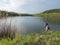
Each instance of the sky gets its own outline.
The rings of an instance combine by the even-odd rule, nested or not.
[[[60,9],[60,0],[0,0],[0,10],[10,11],[20,13],[32,13],[30,14],[35,13],[40,13],[46,10],[55,9]]]

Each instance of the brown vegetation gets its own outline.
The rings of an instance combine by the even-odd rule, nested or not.
[[[13,27],[11,23],[12,23],[12,20],[10,20],[10,24],[8,26],[7,24],[7,20],[8,14],[7,12],[5,17],[3,14],[4,23],[2,24],[2,28],[0,30],[0,38],[3,38],[8,37],[12,39],[14,38],[16,33],[16,29],[15,24]],[[0,15],[1,17],[1,13]]]

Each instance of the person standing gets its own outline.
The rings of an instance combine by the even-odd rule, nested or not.
[[[48,23],[46,23],[45,30],[48,31],[50,29]]]

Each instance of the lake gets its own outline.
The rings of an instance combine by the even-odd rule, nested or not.
[[[42,17],[38,17],[28,16],[18,16],[20,17],[16,16],[18,17],[9,17],[5,19],[0,19],[0,30],[3,30],[4,28],[5,27],[12,30],[14,29],[21,33],[27,34],[28,33],[39,33],[45,30],[45,23],[46,23]],[[60,29],[60,25],[59,24],[49,23],[49,26],[51,30],[54,30],[59,31]]]

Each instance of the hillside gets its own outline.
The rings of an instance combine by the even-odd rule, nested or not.
[[[51,23],[53,23],[57,24],[55,23],[60,24],[60,9],[50,9],[52,10],[47,10],[41,13],[33,14],[28,14],[24,13],[26,14],[17,13],[13,12],[3,11],[0,10],[0,18],[4,17],[15,16],[36,16],[43,17],[45,19],[43,20]]]
[[[45,21],[52,23],[55,23],[60,24],[60,9],[51,9],[53,10],[48,10],[41,13],[35,14],[32,15],[37,16],[43,17]]]
[[[4,17],[15,16],[33,16],[30,14],[28,14],[24,13],[26,14],[21,14],[13,12],[3,11],[0,10],[0,18]]]
[[[52,9],[50,10],[45,11],[42,13],[60,13],[60,9]]]

